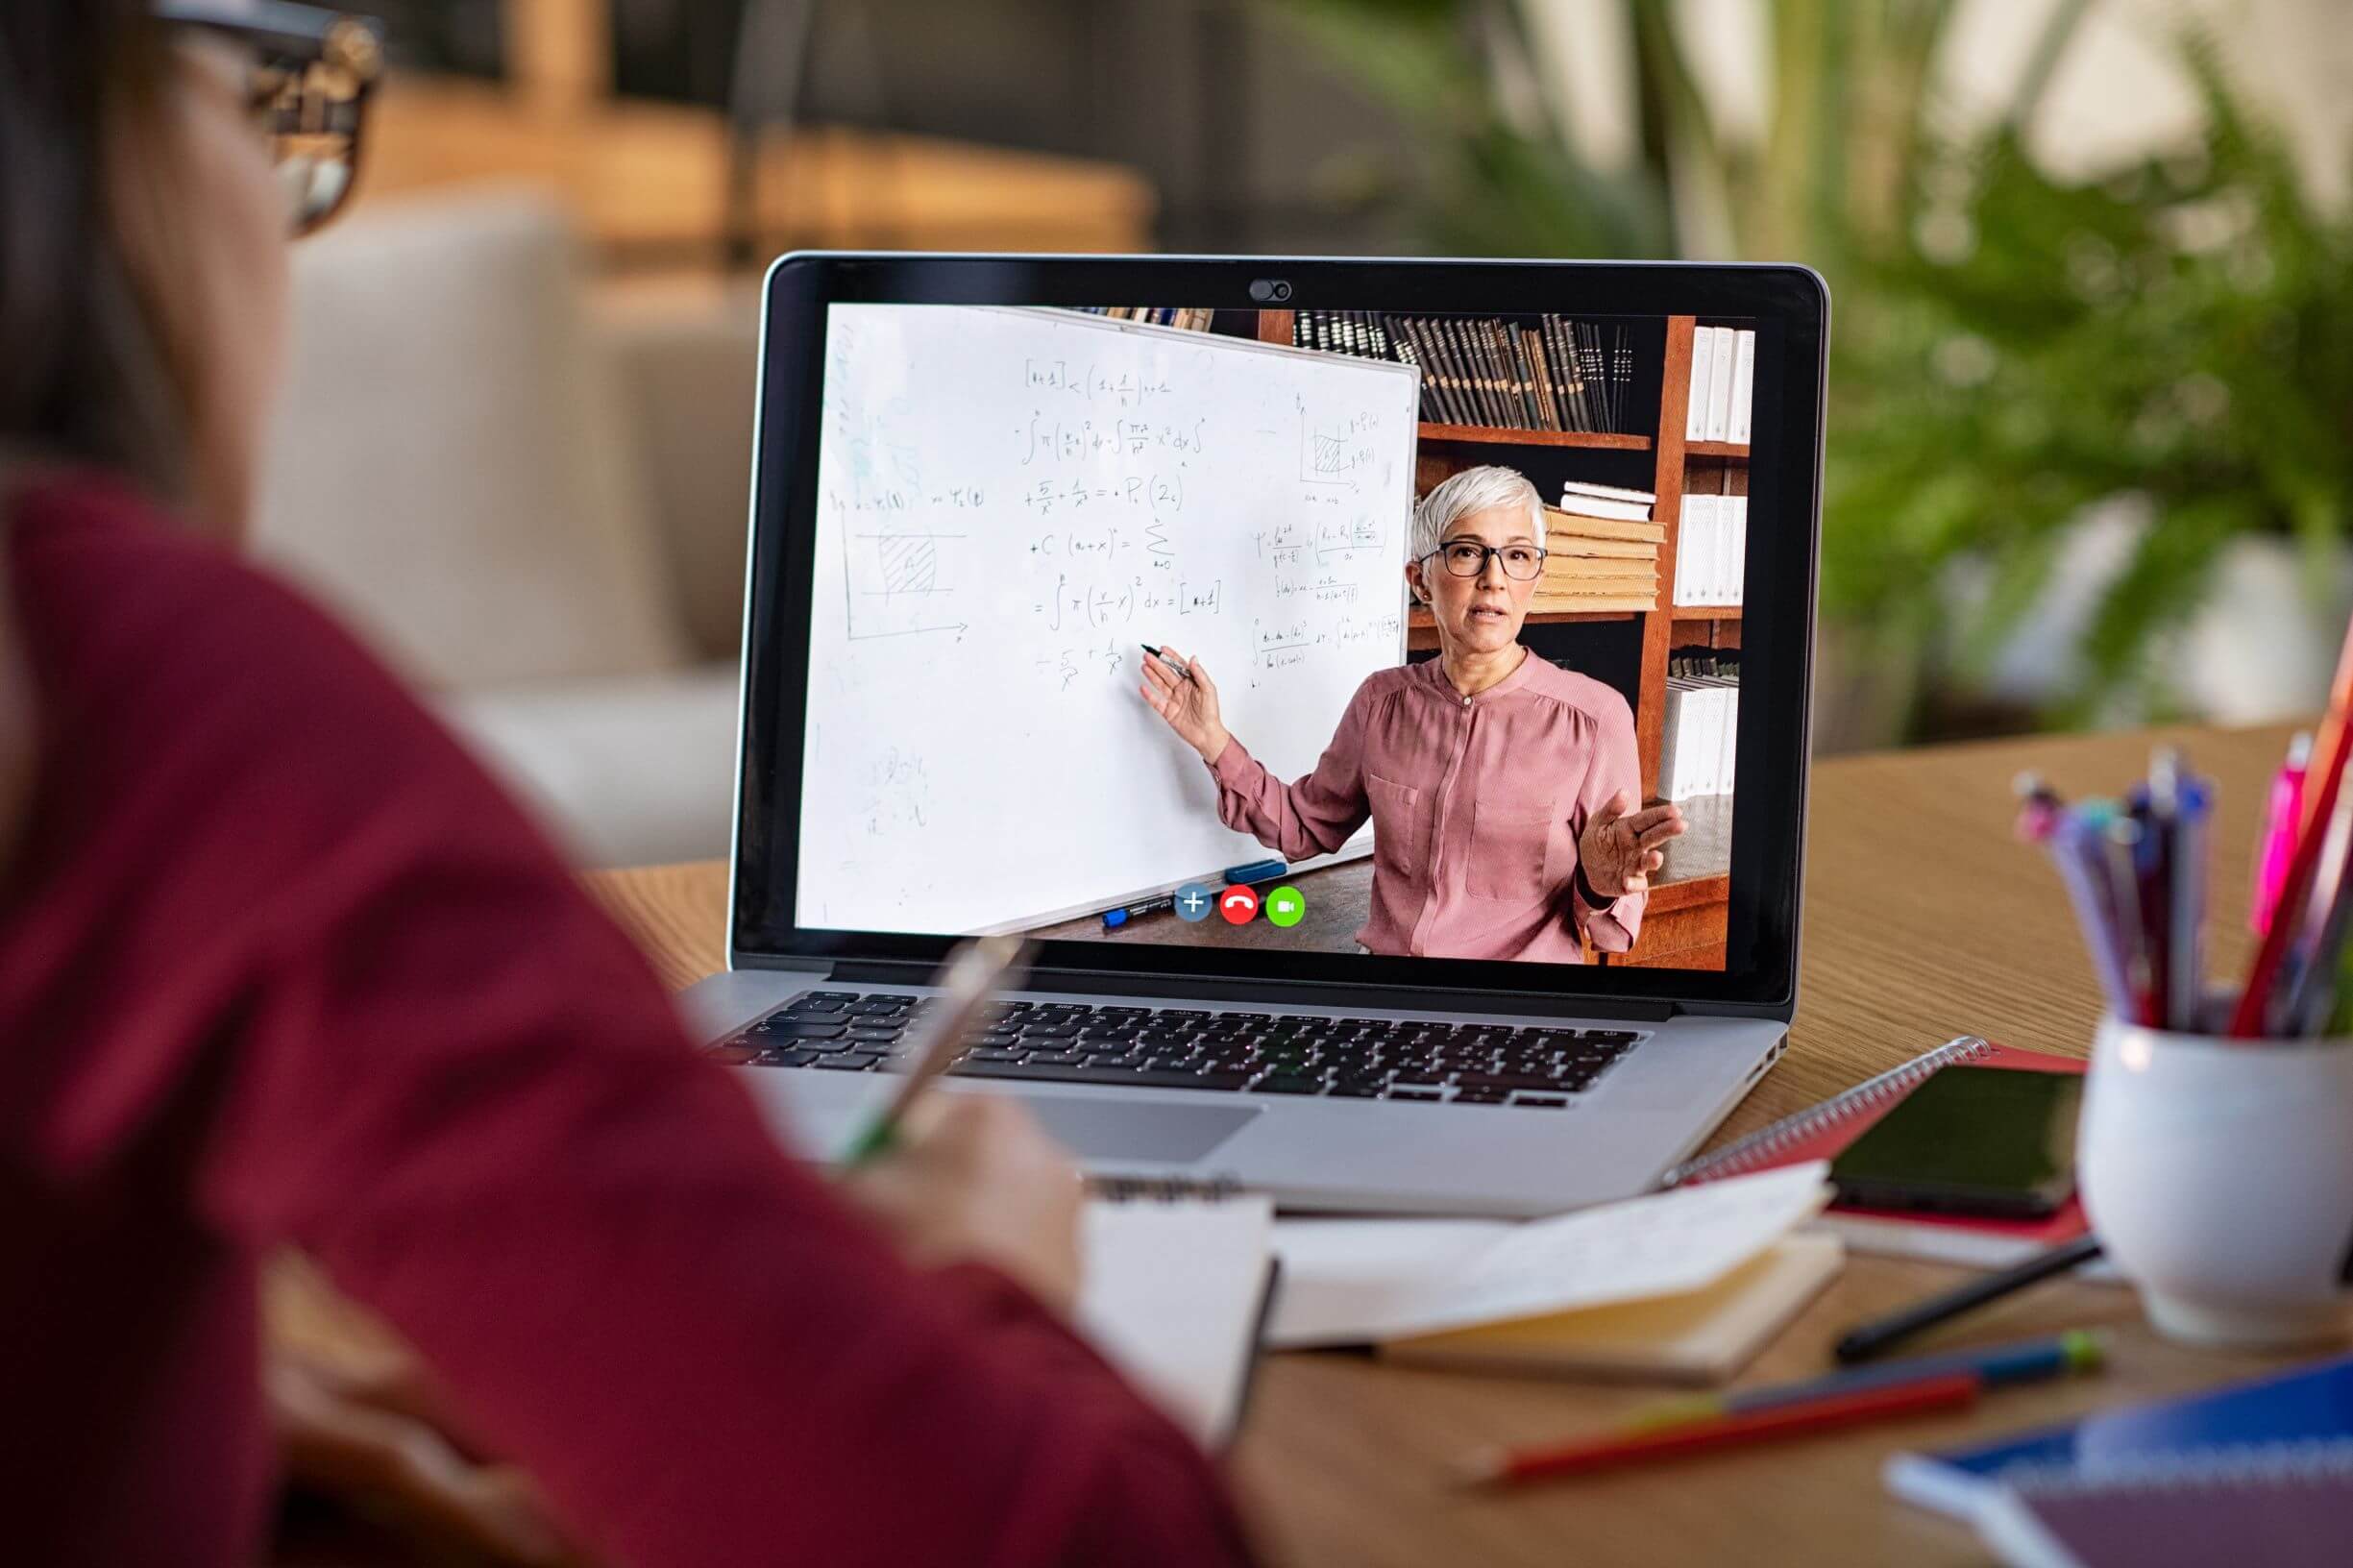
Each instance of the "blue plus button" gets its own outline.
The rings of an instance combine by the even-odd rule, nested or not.
[[[1194,883],[1182,886],[1174,895],[1175,911],[1181,919],[1190,922],[1204,920],[1215,908],[1215,893],[1206,885]]]

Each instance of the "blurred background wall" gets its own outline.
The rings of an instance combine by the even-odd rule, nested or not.
[[[468,367],[420,357],[405,325],[446,271],[445,314],[503,320],[495,302],[454,302],[486,280],[567,303],[543,350],[515,350],[513,372],[609,360],[616,389],[568,439],[629,451],[625,534],[640,584],[643,658],[532,672],[532,679],[723,679],[742,483],[720,482],[748,432],[753,282],[766,259],[794,246],[1739,257],[1804,260],[1826,275],[1836,301],[1824,555],[1821,744],[1834,747],[2185,715],[2245,722],[2317,709],[2353,591],[2353,20],[2343,0],[380,0],[402,70],[381,102],[354,246],[377,224],[411,262],[361,301],[320,285],[317,382],[293,401],[296,449],[328,453],[362,413],[331,349],[373,310],[387,323],[378,363],[407,354],[417,409]],[[281,554],[388,630],[422,622],[378,571],[359,570],[291,503],[278,507]],[[527,720],[482,720],[488,746],[522,754],[544,792],[588,791],[625,739],[574,748],[533,696]],[[566,494],[562,442],[511,443],[497,516]],[[511,657],[456,668],[414,650],[409,662],[474,715],[511,697]],[[498,466],[451,445],[443,473]],[[388,474],[376,499],[387,514],[410,503]],[[529,259],[482,267],[478,246]]]

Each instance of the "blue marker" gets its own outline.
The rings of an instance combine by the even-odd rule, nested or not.
[[[1105,930],[1117,929],[1135,919],[1151,914],[1174,909],[1174,896],[1170,894],[1106,911],[1102,917]]]
[[[1281,878],[1289,873],[1286,861],[1273,859],[1230,868],[1222,873],[1224,882],[1230,886],[1246,886]]]

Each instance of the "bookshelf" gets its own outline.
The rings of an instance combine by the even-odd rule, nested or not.
[[[1652,438],[1646,435],[1609,432],[1532,430],[1493,427],[1480,427],[1421,422],[1417,428],[1421,440],[1488,444],[1643,452],[1652,450]]]
[[[1637,623],[1640,640],[1634,711],[1643,790],[1651,799],[1658,788],[1669,655],[1676,646],[1739,647],[1741,606],[1678,606],[1672,602],[1683,496],[1694,493],[1748,494],[1748,444],[1685,439],[1696,316],[1666,317],[1654,434],[1556,431],[1423,422],[1418,426],[1416,494],[1423,494],[1453,472],[1485,463],[1514,464],[1514,450],[1540,448],[1603,454],[1649,453],[1654,518],[1665,526],[1657,559],[1660,599],[1649,611],[1593,612],[1531,611],[1530,624]],[[1602,962],[1651,967],[1721,968],[1725,960],[1728,890],[1730,796],[1716,796],[1687,805],[1691,827],[1654,881],[1640,941],[1629,955],[1597,955]],[[1258,336],[1264,341],[1289,345],[1294,335],[1294,311],[1259,311]],[[1436,647],[1435,630],[1425,611],[1409,615],[1409,647],[1416,651]]]

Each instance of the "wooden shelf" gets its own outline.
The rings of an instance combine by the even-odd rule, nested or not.
[[[1623,433],[1535,430],[1498,427],[1454,425],[1424,422],[1417,427],[1421,440],[1643,452],[1652,451],[1653,439],[1646,435]]]
[[[1686,455],[1728,458],[1746,461],[1751,455],[1750,444],[1713,441],[1686,441],[1684,448]]]
[[[1587,612],[1532,609],[1526,617],[1527,624],[1587,624],[1633,622],[1641,619],[1648,612],[1630,611]],[[1409,649],[1416,651],[1437,648],[1434,624],[1427,610],[1417,607],[1410,610],[1408,617]]]
[[[1703,622],[1742,619],[1743,607],[1738,604],[1727,605],[1677,605],[1672,608],[1673,619],[1679,622]]]

